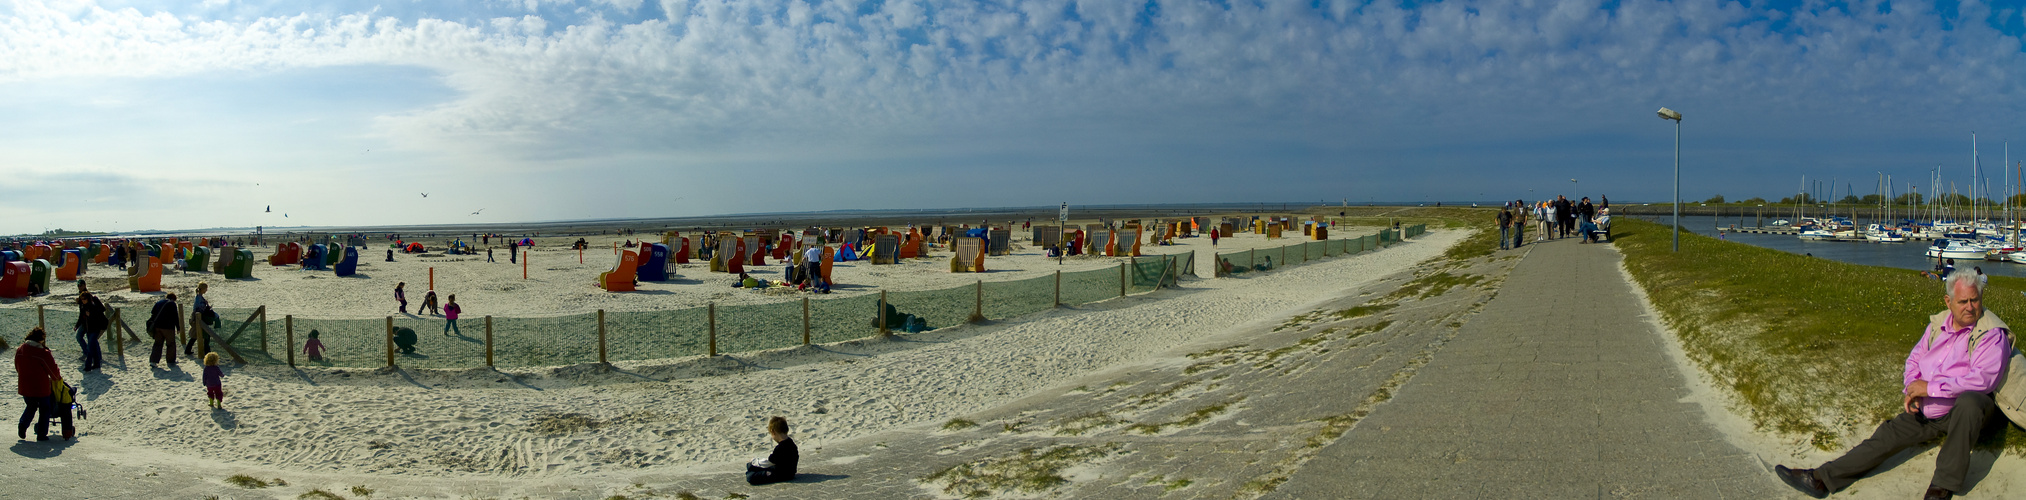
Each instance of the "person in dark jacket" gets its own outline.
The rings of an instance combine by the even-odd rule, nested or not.
[[[49,420],[59,417],[62,422],[62,435],[67,439],[74,434],[74,427],[67,415],[69,411],[59,411],[53,388],[54,383],[62,380],[62,376],[51,352],[45,345],[46,333],[43,328],[37,327],[31,330],[18,348],[15,357],[15,366],[18,376],[18,394],[22,396],[26,407],[20,420],[17,435],[20,439],[27,440],[27,431],[33,421],[37,441],[48,441]]]
[[[100,340],[105,331],[109,328],[110,323],[105,305],[94,295],[84,289],[82,282],[80,282],[80,293],[76,300],[79,307],[79,313],[76,326],[83,355],[81,371],[91,371],[99,369],[103,361]]]
[[[168,368],[177,368],[176,357],[176,326],[181,323],[181,312],[174,293],[169,293],[162,299],[157,301],[153,306],[147,325],[153,341],[151,349],[150,364],[152,369],[166,355]]]
[[[208,283],[200,282],[197,287],[193,304],[192,315],[200,322],[209,326],[214,330],[219,329],[219,322],[215,313],[205,296],[208,291]],[[197,332],[188,332],[181,344],[185,355],[194,357],[199,354],[193,351],[198,337]]]
[[[767,458],[755,460],[747,465],[746,479],[750,485],[762,485],[795,480],[799,454],[796,445],[788,435],[789,429],[784,417],[776,416],[770,418],[768,424],[768,434],[778,444]]]

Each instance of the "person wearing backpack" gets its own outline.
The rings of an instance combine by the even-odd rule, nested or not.
[[[61,435],[67,440],[74,436],[75,430],[68,416],[68,404],[60,406],[55,389],[64,380],[50,350],[45,346],[46,332],[42,327],[34,327],[26,336],[16,351],[15,362],[18,378],[18,394],[22,396],[26,407],[19,422],[17,436],[25,441],[32,421],[37,441],[48,441],[49,422],[53,419],[61,419]],[[68,386],[60,386],[67,391]]]
[[[1970,466],[1971,450],[1997,405],[1990,393],[1999,383],[2013,349],[2008,327],[1995,315],[1982,307],[1985,280],[1973,273],[1958,273],[1945,280],[1947,311],[1934,315],[1905,362],[1902,412],[1879,426],[1870,437],[1844,455],[1815,469],[1792,469],[1782,465],[1774,467],[1776,475],[1787,484],[1816,499],[1845,488],[1899,452],[1945,435],[1925,499],[1947,499],[1962,490]]]

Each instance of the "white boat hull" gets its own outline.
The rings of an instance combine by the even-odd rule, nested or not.
[[[1942,250],[1939,255],[1941,258],[1952,259],[1983,259],[1987,257],[1989,251],[1980,249],[1951,249]]]

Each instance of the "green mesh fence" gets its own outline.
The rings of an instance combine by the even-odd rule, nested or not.
[[[800,300],[787,302],[717,307],[717,348],[719,352],[738,352],[770,349],[800,345],[802,336],[802,306]],[[709,332],[707,322],[698,322],[692,350],[685,355],[706,355]],[[700,320],[706,319],[702,310],[695,317]],[[814,313],[812,304],[812,328]]]
[[[888,304],[895,308],[895,312],[921,317],[926,323],[927,329],[942,328],[966,323],[973,313],[977,297],[975,288],[971,285],[951,289],[922,291],[890,292],[887,295]]]
[[[1129,266],[1130,275],[1132,282],[1129,288],[1129,293],[1141,293],[1151,291],[1164,286],[1174,286],[1179,278],[1177,274],[1183,259],[1175,256],[1160,255],[1137,257]]]
[[[565,365],[597,362],[597,318],[594,312],[565,316],[538,318],[494,318],[494,358],[497,366],[512,367]],[[441,320],[437,320],[438,328],[434,331],[417,330],[418,336],[427,343],[417,347],[418,354],[431,353],[430,344],[462,341],[441,337]],[[483,366],[482,352],[480,357],[466,360],[461,367]],[[406,358],[397,352],[396,363],[407,363]],[[402,326],[397,318],[397,327]]]
[[[676,310],[628,312],[609,312],[606,317],[608,359],[615,360],[659,359],[706,354],[709,328],[708,307],[693,307]],[[720,307],[719,312],[721,320],[726,311]],[[799,328],[795,340],[799,343]],[[725,348],[721,337],[720,349]],[[495,317],[495,323],[502,320]]]
[[[1118,297],[1120,293],[1120,274],[1117,268],[1105,268],[1085,271],[1062,273],[1062,299],[1064,305],[1078,305]]]
[[[999,319],[1019,316],[1054,308],[1056,275],[1050,275],[1015,281],[985,283],[985,314],[988,318]]]
[[[878,301],[878,294],[869,294],[854,297],[817,300],[811,300],[812,343],[828,343],[868,337],[877,333]]]
[[[1252,251],[1239,251],[1216,254],[1216,275],[1223,276],[1241,274],[1252,271]]]

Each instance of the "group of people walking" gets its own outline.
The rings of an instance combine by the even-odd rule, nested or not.
[[[1573,202],[1564,196],[1558,194],[1556,199],[1529,203],[1519,200],[1505,203],[1497,217],[1500,232],[1499,249],[1516,249],[1523,245],[1527,228],[1531,225],[1535,232],[1535,243],[1569,237],[1573,233],[1587,243],[1599,241],[1600,236],[1609,232],[1610,222],[1608,197],[1602,199],[1602,206],[1592,204],[1590,197],[1582,197],[1580,202]]]

